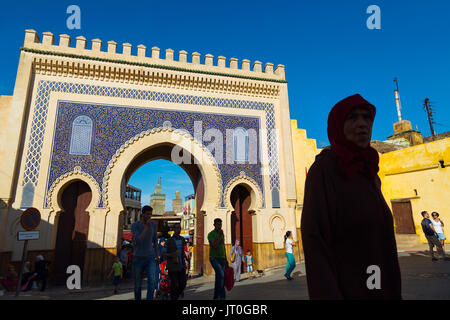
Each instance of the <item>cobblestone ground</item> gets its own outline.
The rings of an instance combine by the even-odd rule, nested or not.
[[[432,262],[428,254],[424,252],[401,252],[399,258],[402,275],[403,298],[406,300],[415,299],[438,300],[450,300],[450,261],[442,261]],[[234,300],[303,300],[308,299],[304,264],[298,264],[293,274],[294,280],[288,281],[283,276],[284,268],[277,268],[267,272],[263,277],[248,280],[244,275],[242,281],[237,283],[231,292],[227,292],[227,299]],[[83,300],[92,300],[96,299],[107,300],[133,300],[133,285],[132,280],[127,280],[122,286],[119,294],[114,295],[111,284],[96,287],[86,288],[73,292],[63,288],[51,288],[43,293],[36,291],[21,293],[19,297],[14,297],[14,293],[7,293],[0,297],[3,300],[8,299]],[[202,277],[193,280],[189,280],[183,300],[212,300],[214,286],[213,277]],[[145,297],[146,292],[144,289],[141,296]]]

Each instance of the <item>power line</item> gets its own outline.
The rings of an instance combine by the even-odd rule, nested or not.
[[[433,123],[439,126],[450,128],[450,126],[443,124],[434,122],[436,123]]]

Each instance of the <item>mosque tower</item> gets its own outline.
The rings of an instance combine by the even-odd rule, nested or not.
[[[393,123],[394,134],[388,137],[388,140],[400,142],[401,141],[405,141],[408,145],[408,146],[412,146],[423,143],[423,139],[422,135],[419,131],[413,130],[411,122],[407,120],[402,120],[401,111],[401,104],[397,78],[395,78],[394,81],[396,85],[396,90],[394,91],[397,110],[398,122]]]
[[[161,177],[160,177],[156,186],[155,187],[154,192],[150,197],[150,205],[153,209],[153,215],[158,216],[163,216],[165,212],[165,203],[166,195],[162,193],[162,186]]]

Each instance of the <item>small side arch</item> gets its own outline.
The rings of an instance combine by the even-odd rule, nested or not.
[[[57,178],[50,188],[48,197],[49,201],[49,206],[51,209],[50,213],[59,213],[63,211],[61,203],[61,197],[64,190],[67,186],[73,182],[80,180],[88,184],[91,190],[92,194],[92,199],[87,209],[86,210],[89,214],[93,213],[94,209],[99,206],[101,192],[98,184],[93,177],[86,173],[82,171],[78,165],[74,170],[63,175]]]
[[[233,206],[231,202],[231,193],[234,187],[240,184],[245,186],[249,190],[251,199],[251,203],[249,209],[249,213],[253,214],[257,212],[258,209],[262,207],[262,193],[257,183],[253,179],[249,177],[242,171],[240,175],[231,180],[227,185],[225,189],[224,196],[224,201],[228,211],[233,211]]]

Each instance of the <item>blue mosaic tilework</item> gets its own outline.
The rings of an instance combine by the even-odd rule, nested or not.
[[[275,127],[274,104],[268,103],[244,100],[218,98],[204,97],[180,94],[155,92],[146,90],[128,89],[122,88],[64,82],[41,80],[38,85],[34,111],[32,119],[30,140],[27,147],[24,173],[22,181],[22,187],[30,182],[35,186],[37,185],[40,165],[43,140],[45,129],[45,124],[47,120],[48,104],[51,91],[57,92],[74,93],[89,95],[104,96],[142,100],[193,104],[205,107],[211,106],[260,110],[265,111],[268,130],[267,143],[269,156],[270,188],[277,191],[280,187],[278,164],[278,149],[274,131]]]
[[[259,119],[254,117],[231,116],[216,114],[197,113],[141,108],[114,106],[95,104],[87,104],[75,102],[59,101],[58,106],[55,133],[47,189],[47,194],[50,187],[58,177],[73,170],[74,166],[80,166],[84,172],[90,174],[101,187],[104,173],[109,162],[117,150],[128,140],[138,134],[149,129],[161,127],[166,121],[170,121],[172,128],[179,129],[186,129],[194,138],[194,121],[202,121],[202,136],[210,127],[219,130],[223,136],[223,155],[222,164],[217,164],[222,178],[222,190],[224,190],[227,183],[243,171],[257,182],[261,190],[263,190],[263,179],[261,175],[261,164],[226,164],[226,129],[233,129],[237,127],[241,127],[247,130],[252,129],[259,133]],[[70,142],[73,121],[80,116],[89,117],[93,122],[93,130],[91,150],[90,155],[77,155],[69,154]],[[204,145],[208,145],[212,142],[205,142]],[[222,208],[224,203],[222,193]],[[102,199],[99,206],[104,204]]]

